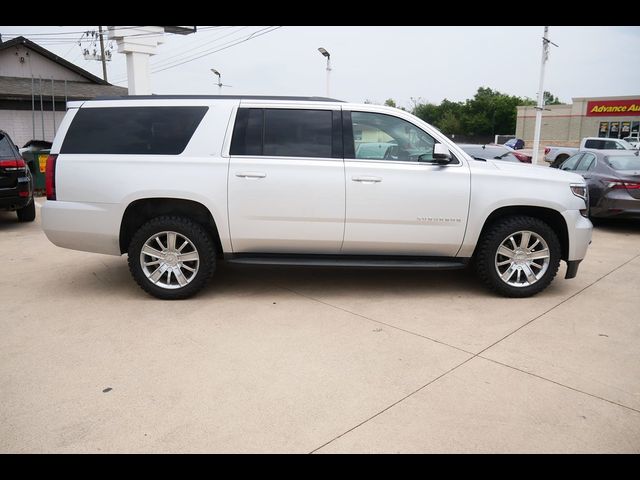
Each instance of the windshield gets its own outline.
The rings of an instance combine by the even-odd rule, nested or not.
[[[608,157],[607,162],[613,169],[618,170],[640,170],[640,157],[634,155],[624,156],[614,156]]]
[[[632,145],[627,141],[625,139],[621,139],[620,141],[625,148],[628,149],[634,149],[633,145]]]

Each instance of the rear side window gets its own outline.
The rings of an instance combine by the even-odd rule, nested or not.
[[[328,110],[306,110],[266,109],[264,122],[264,148],[263,155],[268,156],[319,157],[329,158],[332,156],[332,112]]]
[[[230,151],[230,155],[253,155],[258,156],[262,155],[262,143],[264,119],[264,109],[252,109],[242,108],[237,111]]]
[[[13,143],[8,135],[0,133],[0,159],[9,159],[18,158],[18,153],[15,149]]]
[[[575,169],[579,171],[587,171],[592,169],[595,163],[596,158],[595,155],[589,153],[585,153],[582,159],[578,165]]]
[[[561,170],[567,170],[571,171],[575,170],[579,162],[583,155],[581,152],[570,157],[562,163],[561,167]]]
[[[285,157],[342,158],[341,112],[329,110],[240,108],[237,112],[230,149],[230,155],[237,155]]]
[[[599,149],[603,149],[604,143],[604,141],[600,140],[587,140],[585,143],[585,148]]]
[[[202,106],[181,106],[177,107],[113,107],[80,109],[74,118],[65,137],[61,150],[62,154],[153,154],[176,155],[182,153],[209,108]]]

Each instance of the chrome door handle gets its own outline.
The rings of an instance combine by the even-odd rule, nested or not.
[[[352,177],[352,181],[357,182],[368,184],[376,183],[380,183],[383,179],[381,177],[371,176],[361,176],[357,177]]]
[[[266,177],[266,173],[258,172],[239,172],[235,174],[236,176],[237,177],[251,179],[257,179],[264,178]]]

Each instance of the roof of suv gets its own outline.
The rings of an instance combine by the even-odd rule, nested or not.
[[[309,97],[299,96],[275,96],[253,95],[133,95],[131,96],[107,96],[97,97],[92,100],[143,100],[147,99],[162,100],[175,99],[179,100],[184,99],[209,99],[213,100],[218,99],[228,99],[235,100],[239,99],[254,100],[271,100],[294,101],[334,102],[344,103],[344,101],[325,97],[319,97],[313,96]]]

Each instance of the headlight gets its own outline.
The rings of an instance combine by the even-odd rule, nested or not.
[[[580,212],[584,217],[588,217],[588,210],[589,202],[588,193],[588,189],[586,185],[572,184],[570,188],[573,194],[578,197],[583,199],[585,203],[585,209],[581,209]]]
[[[586,185],[582,185],[572,184],[570,188],[573,194],[585,200],[586,202],[587,196],[587,189]]]

